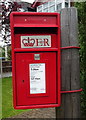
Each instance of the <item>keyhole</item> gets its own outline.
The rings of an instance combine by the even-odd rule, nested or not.
[[[24,80],[21,81],[24,83]]]
[[[25,20],[26,21],[27,21],[26,17]]]
[[[46,22],[46,19],[43,20]]]

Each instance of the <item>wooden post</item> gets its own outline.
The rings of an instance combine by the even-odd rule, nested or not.
[[[70,49],[63,49],[61,54],[61,90],[64,91],[79,90],[80,88],[80,76],[79,59],[79,50],[76,48],[72,48]],[[78,28],[77,13],[77,9],[73,7],[69,8],[65,8],[61,10],[61,47],[74,46],[78,46]],[[57,108],[56,109],[56,118],[80,118],[80,93],[78,92],[76,93],[64,93],[60,96],[62,97],[61,102],[61,107]]]

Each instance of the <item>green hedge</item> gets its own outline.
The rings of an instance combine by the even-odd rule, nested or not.
[[[79,27],[78,25],[79,29],[79,41],[81,49],[80,50],[80,62],[81,70],[80,74],[81,78],[81,86],[83,89],[83,91],[81,95],[81,103],[82,117],[83,115],[86,119],[86,2],[81,2],[79,3],[75,3],[76,8],[77,6],[78,13],[78,17]]]

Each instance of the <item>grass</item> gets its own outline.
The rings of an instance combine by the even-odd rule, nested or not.
[[[12,101],[13,101],[12,98],[12,78],[10,77],[8,78],[3,78],[2,81],[2,118],[5,118],[13,116],[25,111],[28,111],[26,110],[16,110],[13,108]]]

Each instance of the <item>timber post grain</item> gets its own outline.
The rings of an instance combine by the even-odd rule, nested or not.
[[[80,88],[80,71],[79,54],[79,49],[75,48],[71,48],[69,49],[62,49],[61,54],[61,90],[64,91],[79,90]],[[78,39],[78,24],[77,13],[77,9],[73,7],[69,8],[66,8],[62,9],[60,13],[61,15],[61,47],[74,46],[78,47],[79,46]],[[77,93],[70,93],[64,94],[64,92],[61,96],[61,107],[57,108],[56,109],[56,118],[80,118],[80,92],[75,92]]]

